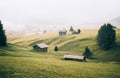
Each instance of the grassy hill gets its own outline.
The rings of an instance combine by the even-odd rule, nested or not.
[[[20,46],[9,44],[10,47],[0,49],[0,78],[69,78],[67,77],[72,78],[119,78],[120,76],[120,64],[118,63],[110,63],[112,62],[107,63],[103,63],[89,62],[85,62],[69,61],[63,60],[63,54],[66,52],[55,52],[41,53],[33,51],[29,51],[28,49],[30,48],[19,48],[22,46]]]
[[[111,50],[105,51],[104,51],[100,49],[99,48],[96,43],[96,40],[97,30],[84,30],[80,33],[82,34],[72,35],[69,31],[68,34],[65,36],[58,36],[58,33],[51,33],[40,35],[39,34],[27,36],[23,37],[22,35],[20,38],[20,35],[18,39],[16,36],[14,40],[14,37],[10,38],[9,37],[9,42],[13,44],[21,45],[25,47],[28,47],[29,45],[29,49],[32,49],[32,45],[39,43],[47,43],[49,46],[49,52],[52,52],[53,51],[55,46],[57,45],[59,47],[59,51],[68,52],[70,54],[75,54],[82,55],[82,53],[83,53],[86,46],[88,46],[93,53],[94,54],[93,57],[95,60],[106,62],[105,61],[109,62],[107,61],[114,61],[119,62],[120,60],[120,51],[119,53],[120,49],[120,29],[117,29],[116,32],[116,40],[117,38],[116,43],[118,44],[114,45],[114,46]]]
[[[9,36],[8,39],[9,44],[8,47],[4,47],[0,48],[0,78],[120,78],[120,63],[119,65],[120,59],[120,31],[118,28],[117,33],[117,43],[112,50],[104,51],[98,48],[96,44],[96,40],[97,30],[83,30],[81,34],[75,35],[71,35],[73,34],[69,33],[65,36],[58,36],[58,33],[51,33],[40,35],[39,34],[26,36],[22,35],[23,36]],[[66,54],[76,54],[80,55],[83,53],[84,49],[87,45],[94,54],[93,57],[95,59],[89,60],[91,59],[87,59],[87,62],[68,61],[64,60],[63,59],[63,55]],[[47,43],[49,46],[49,50],[47,53],[41,52],[37,52],[33,50],[32,49],[32,45],[36,44],[37,43]],[[58,52],[54,52],[54,47],[56,44],[59,48],[59,50]]]

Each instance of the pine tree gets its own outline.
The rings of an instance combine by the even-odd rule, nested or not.
[[[58,47],[56,46],[55,45],[54,51],[58,51]]]
[[[81,30],[79,28],[78,30],[78,34],[80,34]]]
[[[3,26],[0,20],[0,46],[7,46],[7,39],[5,34],[5,30],[3,30]]]
[[[93,55],[89,48],[87,47],[86,47],[84,52],[83,55],[84,56],[87,58],[91,58],[92,54]]]
[[[69,31],[74,31],[73,27],[71,26]]]
[[[98,46],[102,49],[105,50],[107,50],[111,48],[114,43],[115,45],[116,35],[116,31],[114,29],[115,27],[108,23],[109,24],[105,24],[102,26],[101,27],[98,32],[97,41]]]

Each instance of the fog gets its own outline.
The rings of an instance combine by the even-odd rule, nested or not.
[[[58,30],[65,28],[70,28],[68,27],[73,26],[77,28],[85,28],[83,29],[92,28],[97,28],[99,27],[96,23],[102,24],[100,23],[106,23],[112,21],[110,20],[120,16],[120,0],[0,0],[0,19],[2,22],[6,30],[14,30],[18,31],[27,30],[40,31],[47,30],[52,31],[57,29]]]

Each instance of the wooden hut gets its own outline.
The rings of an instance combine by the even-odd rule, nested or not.
[[[64,35],[66,35],[67,31],[65,30],[60,30],[59,32],[59,36]]]
[[[81,61],[85,61],[86,58],[84,56],[74,55],[70,55],[66,54],[65,56],[64,54],[64,59],[67,60],[74,60]]]
[[[37,44],[33,46],[33,50],[34,49],[41,52],[47,52],[48,49],[48,45],[44,43],[40,43],[42,44]]]

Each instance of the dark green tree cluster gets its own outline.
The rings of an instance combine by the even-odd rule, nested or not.
[[[7,39],[5,34],[5,30],[3,30],[3,26],[0,20],[0,46],[7,46]]]
[[[78,34],[80,34],[81,30],[79,28],[78,30]]]
[[[101,27],[98,32],[97,41],[98,46],[102,49],[105,50],[107,50],[111,48],[114,43],[115,45],[116,36],[116,32],[114,28],[115,28],[115,27],[108,23],[109,24],[105,24],[102,26]]]
[[[72,34],[80,34],[81,32],[81,30],[79,29],[76,31],[72,31]]]
[[[73,33],[71,34],[80,34],[81,30],[79,29],[76,31],[74,30],[72,26],[71,26],[69,31]]]
[[[56,46],[55,45],[54,51],[58,51],[58,47]]]
[[[87,47],[86,47],[84,52],[83,55],[84,56],[87,58],[91,58],[92,54],[93,55],[89,48]]]

